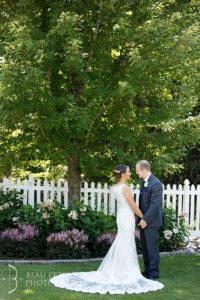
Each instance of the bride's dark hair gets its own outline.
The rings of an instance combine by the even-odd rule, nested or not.
[[[117,165],[114,169],[113,174],[118,181],[121,177],[121,174],[125,173],[127,169],[128,166],[124,164],[121,164]]]

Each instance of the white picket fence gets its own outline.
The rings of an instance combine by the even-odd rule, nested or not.
[[[0,187],[5,191],[12,189],[18,190],[23,196],[23,200],[24,204],[30,204],[34,206],[38,203],[45,202],[49,199],[55,199],[61,203],[63,203],[65,207],[68,207],[68,182],[63,180],[58,180],[55,184],[54,180],[49,182],[45,180],[42,182],[39,180],[34,180],[32,174],[29,178],[22,181],[18,178],[15,182],[13,178],[4,178],[2,183],[0,183]],[[164,186],[164,193],[163,200],[164,206],[168,207],[171,205],[179,216],[184,213],[187,222],[193,227],[194,233],[200,233],[200,185],[195,186],[190,184],[186,178],[183,185],[168,185]],[[80,198],[85,204],[90,206],[98,211],[103,210],[105,214],[116,214],[117,208],[117,204],[113,194],[112,187],[106,183],[102,186],[99,182],[96,186],[94,182],[90,184],[87,182],[83,182],[81,187]],[[139,184],[135,188],[131,183],[130,187],[135,198],[137,205],[139,201]]]

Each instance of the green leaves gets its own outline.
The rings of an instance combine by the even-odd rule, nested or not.
[[[12,151],[6,157],[7,164],[11,164],[11,168],[27,164],[27,170],[31,168],[28,162],[38,158],[38,152],[41,160],[50,160],[52,165],[65,163],[70,155],[75,152],[80,162],[79,171],[87,178],[95,180],[109,180],[110,172],[116,162],[123,161],[133,166],[138,159],[146,158],[151,161],[158,176],[166,176],[178,168],[177,162],[184,155],[187,145],[198,143],[198,117],[192,117],[193,109],[197,104],[199,89],[198,81],[199,65],[199,47],[198,38],[199,30],[197,2],[184,2],[178,4],[174,1],[124,1],[104,1],[100,3],[83,2],[43,1],[36,1],[29,3],[24,0],[20,0],[18,4],[3,3],[4,15],[2,21],[0,51],[0,83],[1,134],[3,138],[0,147],[1,154],[10,147]],[[20,130],[20,138],[12,135],[12,131]],[[5,173],[6,165],[3,159],[1,173]],[[28,155],[24,154],[24,146],[28,149]]]

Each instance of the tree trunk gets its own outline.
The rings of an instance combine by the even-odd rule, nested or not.
[[[81,179],[81,177],[80,162],[77,156],[73,155],[72,155],[68,157],[68,189],[69,187],[68,196],[68,202],[69,206],[73,205],[75,200],[80,200]]]

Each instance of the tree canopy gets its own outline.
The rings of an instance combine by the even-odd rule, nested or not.
[[[90,179],[109,178],[115,163],[126,162],[132,167],[138,159],[145,158],[150,161],[156,174],[161,177],[173,173],[180,168],[178,161],[185,154],[188,145],[195,145],[199,140],[199,114],[192,114],[197,105],[199,92],[199,69],[200,65],[199,52],[199,1],[177,1],[103,0],[95,1],[27,0],[5,1],[0,0],[1,11],[0,44],[0,108],[1,112],[0,125],[1,140],[0,145],[2,173],[15,166],[39,159],[49,160],[54,164],[66,164],[68,168],[68,176],[70,191],[69,196],[71,200],[78,199],[81,174]]]

